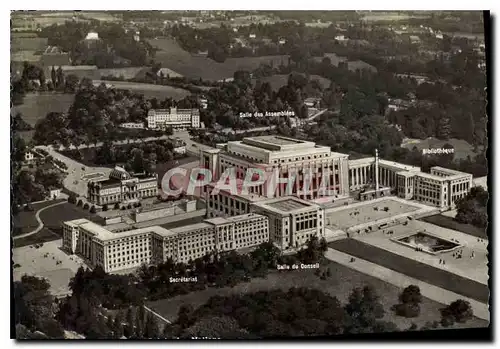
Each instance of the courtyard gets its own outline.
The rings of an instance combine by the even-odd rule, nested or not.
[[[431,210],[432,208],[424,205],[412,202],[411,204],[407,201],[397,198],[380,198],[374,200],[356,203],[326,210],[326,226],[334,230],[338,229],[343,230],[364,225],[368,223],[373,224],[378,221],[382,221],[391,218],[396,218],[402,216],[407,216],[411,214],[417,213],[417,211]]]
[[[46,278],[51,285],[50,292],[56,296],[63,296],[70,292],[68,285],[70,280],[75,274],[80,266],[87,266],[80,257],[73,255],[69,255],[60,249],[63,240],[59,239],[57,240],[43,243],[42,245],[38,244],[38,248],[34,245],[25,246],[13,249],[13,262],[16,267],[12,269],[14,281],[19,281],[24,274]]]

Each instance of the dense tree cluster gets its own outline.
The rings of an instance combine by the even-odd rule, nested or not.
[[[318,290],[303,288],[292,288],[287,291],[278,290],[266,291],[241,295],[224,296],[214,296],[203,306],[195,310],[188,306],[180,307],[178,319],[169,330],[172,335],[180,337],[207,336],[214,338],[257,338],[335,335],[353,333],[366,333],[398,330],[394,324],[380,320],[384,314],[384,310],[374,289],[369,286],[354,289],[347,304],[343,307],[337,298],[328,295]],[[207,319],[216,319],[213,323]]]
[[[61,25],[56,24],[43,28],[38,36],[48,38],[49,45],[60,47],[65,52],[69,52],[73,65],[95,65],[101,68],[107,68],[129,66],[142,66],[147,65],[154,51],[151,45],[146,41],[135,41],[132,32],[127,32],[119,23],[99,23],[98,21],[86,22],[68,22]],[[97,32],[99,36],[99,40],[94,40],[88,43],[84,39],[91,30]]]
[[[473,311],[471,306],[469,302],[461,299],[458,299],[447,306],[441,309],[441,316],[442,314],[441,324],[446,327],[452,325],[456,322],[463,323],[469,320],[473,317]]]
[[[94,144],[104,139],[113,140],[130,138],[139,131],[144,134],[148,132],[148,136],[159,136],[160,131],[121,129],[119,125],[126,122],[146,122],[148,110],[152,108],[167,108],[178,105],[183,106],[193,103],[191,95],[177,103],[170,98],[160,101],[155,98],[148,100],[141,94],[137,94],[127,90],[107,89],[104,84],[95,87],[89,79],[83,79],[75,89],[77,90],[73,104],[67,113],[50,112],[45,118],[39,120],[35,126],[34,141],[38,144],[61,144],[66,147],[70,145]]]
[[[25,121],[23,120],[22,115],[21,113],[17,113],[13,118],[11,115],[12,120],[11,125],[11,130],[16,131],[29,131],[33,129],[32,126]]]
[[[238,129],[247,129],[253,126],[267,126],[271,124],[278,124],[287,117],[271,116],[241,118],[239,113],[261,113],[272,112],[293,111],[300,119],[309,116],[304,101],[307,97],[321,96],[322,89],[320,85],[301,74],[290,73],[286,86],[281,87],[278,91],[274,91],[269,83],[258,80],[253,87],[250,74],[245,71],[237,71],[234,75],[234,81],[224,83],[222,87],[209,90],[206,94],[208,101],[208,107],[201,116],[206,126],[212,126],[217,123],[223,126]]]
[[[134,143],[126,145],[114,145],[111,140],[105,139],[102,146],[88,149],[79,149],[65,150],[62,153],[78,161],[86,160],[86,162],[101,166],[113,166],[118,163],[123,164],[126,170],[136,173],[153,173],[157,163],[163,163],[184,156],[173,152],[174,146],[173,141],[167,140],[159,140],[141,143]]]
[[[481,187],[473,187],[466,197],[462,198],[456,203],[457,207],[457,214],[455,218],[458,222],[463,223],[470,224],[474,225],[478,227],[484,228],[488,225],[488,220],[487,205],[489,196],[488,192]]]
[[[29,332],[39,331],[51,338],[64,338],[63,327],[55,319],[54,297],[49,292],[50,284],[44,279],[32,276],[24,275],[20,281],[14,282],[15,316],[15,324],[24,325],[20,329],[26,337],[34,338]]]

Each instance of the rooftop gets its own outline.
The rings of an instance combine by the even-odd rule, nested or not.
[[[243,144],[253,146],[258,148],[265,149],[271,151],[280,151],[289,149],[293,149],[298,146],[302,148],[306,147],[311,148],[315,146],[315,143],[291,138],[274,135],[265,135],[267,136],[246,137],[240,142]]]
[[[307,201],[294,196],[285,196],[287,197],[274,198],[253,204],[258,207],[272,211],[280,214],[285,215],[291,212],[299,212],[305,209],[316,208],[320,206],[312,202]]]
[[[291,199],[286,199],[288,200],[271,203],[268,204],[268,206],[278,209],[282,211],[287,212],[293,211],[302,208],[309,206],[305,204],[300,202],[295,201]]]

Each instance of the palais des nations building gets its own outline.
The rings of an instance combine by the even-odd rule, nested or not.
[[[350,199],[353,194],[360,200],[367,200],[386,195],[395,195],[407,200],[415,200],[440,210],[453,208],[457,199],[466,196],[472,185],[472,175],[434,166],[429,173],[424,173],[419,168],[379,159],[378,154],[368,158],[349,160],[348,155],[334,152],[328,147],[311,142],[276,136],[251,137],[221,145],[216,149],[200,149],[200,165],[212,173],[212,182],[204,187],[203,194],[207,204],[207,218],[203,222],[172,229],[154,226],[117,233],[110,232],[106,228],[86,220],[64,222],[63,248],[72,253],[77,253],[85,257],[91,266],[101,265],[107,272],[115,272],[136,267],[145,264],[164,261],[170,258],[178,262],[188,262],[211,252],[219,252],[256,246],[269,240],[282,250],[303,246],[311,236],[325,237],[325,211],[330,204]],[[223,189],[211,195],[217,181],[227,168],[234,168],[238,181],[242,182],[248,169],[258,168],[267,173],[285,178],[294,170],[298,178],[289,196],[283,185],[278,187],[273,193],[267,193],[267,185],[252,187],[249,193],[231,193]],[[306,173],[312,173],[310,190],[307,194],[301,192]],[[331,196],[319,199],[321,186],[327,187]]]

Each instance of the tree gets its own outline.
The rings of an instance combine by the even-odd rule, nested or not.
[[[441,309],[441,314],[443,319],[447,319],[461,323],[465,322],[473,317],[473,311],[471,306],[469,302],[459,299],[449,304],[447,307]]]
[[[72,204],[76,204],[77,200],[77,198],[75,194],[70,194],[68,197],[68,202]]]
[[[404,289],[400,296],[400,301],[401,303],[405,303],[418,304],[422,302],[422,296],[419,287],[415,285],[410,285]]]
[[[366,332],[373,332],[377,324],[377,320],[381,319],[384,316],[385,312],[382,305],[379,301],[379,298],[372,286],[366,286],[362,288],[358,287],[354,289],[349,297],[349,301],[344,307],[346,311],[352,318],[352,323],[348,326],[347,331],[351,333]]]
[[[92,205],[89,212],[92,213],[96,213],[96,209],[95,205]]]
[[[118,202],[114,204],[114,209],[116,210],[120,209],[120,205]]]
[[[90,204],[86,203],[83,205],[83,209],[87,210],[88,208],[89,210],[89,205]]]
[[[159,328],[159,325],[157,320],[155,316],[150,312],[149,311],[146,318],[146,322],[144,328],[144,337],[148,339],[156,339],[160,338],[162,334]]]
[[[83,202],[80,198],[77,203],[77,206],[81,207],[83,204]]]
[[[104,212],[108,211],[108,205],[106,204],[105,203],[102,207],[102,211]]]

